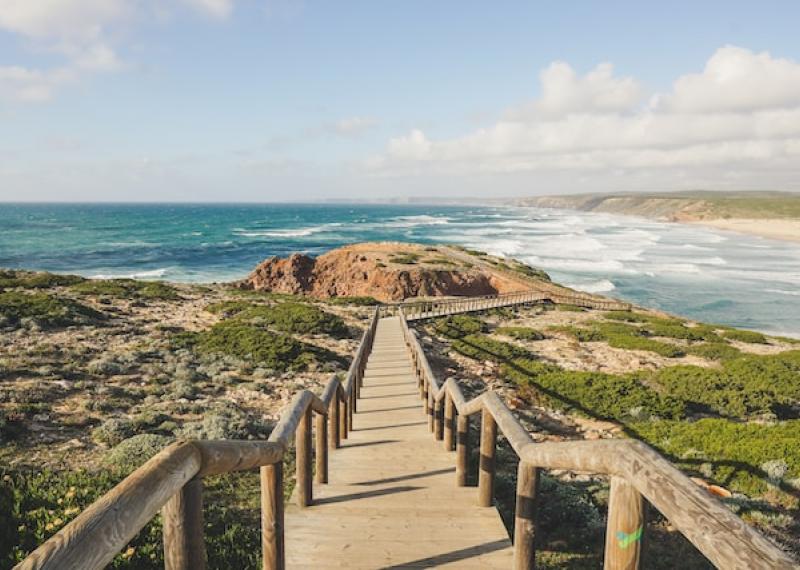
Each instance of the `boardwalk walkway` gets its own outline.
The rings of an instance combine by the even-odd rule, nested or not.
[[[468,569],[473,568],[510,568],[512,560],[511,544],[496,508],[478,508],[475,487],[456,487],[453,452],[447,452],[429,433],[398,317],[387,317],[379,321],[373,351],[369,359],[353,430],[341,448],[330,455],[330,483],[316,487],[313,507],[300,508],[293,504],[287,505],[285,522],[287,568],[421,568],[438,567]]]

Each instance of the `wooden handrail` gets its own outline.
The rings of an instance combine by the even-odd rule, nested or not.
[[[606,569],[638,568],[641,556],[642,535],[645,529],[645,499],[658,510],[717,567],[747,570],[757,568],[798,569],[794,560],[677,469],[667,460],[643,442],[629,439],[536,443],[495,391],[487,391],[467,402],[456,380],[450,379],[440,385],[414,332],[409,327],[402,307],[399,314],[407,346],[409,350],[432,431],[438,435],[438,424],[448,418],[435,416],[434,412],[452,405],[457,415],[456,473],[458,486],[466,485],[465,473],[468,453],[468,416],[482,413],[481,456],[479,472],[479,505],[490,506],[494,474],[494,445],[498,427],[520,459],[518,474],[514,550],[514,567],[519,570],[534,568],[534,520],[540,469],[557,469],[604,474],[611,478],[605,564]],[[449,427],[445,425],[445,449],[453,450],[452,413]],[[615,538],[620,531],[640,537],[622,544]]]
[[[317,414],[316,463],[317,483],[327,483],[327,447],[337,448],[346,436],[381,312],[376,307],[369,325],[363,335],[344,382],[333,374],[320,397],[307,389],[297,393],[266,441],[181,441],[170,445],[141,466],[40,546],[14,568],[19,570],[77,568],[90,570],[104,568],[159,511],[163,509],[165,566],[169,570],[202,570],[205,566],[205,549],[202,533],[202,477],[259,467],[261,471],[263,569],[282,569],[285,565],[283,546],[283,481],[282,460],[295,435],[298,497],[300,507],[311,504],[312,415]]]
[[[562,304],[570,304],[586,308],[605,310],[631,310],[632,304],[617,301],[602,299],[578,293],[566,293],[555,291],[526,290],[522,291],[493,295],[437,300],[418,301],[395,303],[387,306],[403,311],[407,320],[418,320],[468,312],[481,311],[495,308],[513,306],[523,304],[543,304],[547,303]]]

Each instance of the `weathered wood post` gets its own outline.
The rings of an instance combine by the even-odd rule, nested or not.
[[[353,386],[353,390],[351,391],[349,400],[347,408],[347,426],[349,431],[352,431],[353,427],[353,415],[356,410],[356,399],[355,386]]]
[[[444,403],[442,399],[434,400],[434,433],[436,441],[442,441],[444,438],[444,426],[443,407]]]
[[[328,433],[329,439],[329,447],[332,449],[337,449],[341,445],[339,417],[339,389],[337,388],[329,405],[329,411],[328,415],[329,427]]]
[[[646,506],[643,497],[628,481],[621,477],[612,476],[611,480],[609,502],[609,509],[606,533],[604,570],[631,570],[638,569],[640,564],[642,545],[645,529],[645,514]]]
[[[497,435],[497,425],[495,420],[490,411],[484,406],[482,413],[479,471],[479,498],[478,502],[479,506],[488,507],[492,506],[494,485],[496,466],[495,462]]]
[[[192,479],[183,486],[162,508],[165,569],[170,570],[188,570],[195,569],[204,570],[206,562],[206,553],[203,532],[203,484],[202,479]]]
[[[521,461],[518,465],[515,516],[514,541],[514,570],[532,570],[535,566],[535,530],[536,504],[540,475],[540,470],[534,466]]]
[[[328,448],[327,419],[326,415],[317,413],[316,417],[315,450],[315,474],[316,482],[322,484],[328,483]]]
[[[345,393],[344,396],[339,403],[340,409],[339,413],[340,433],[340,439],[348,439],[348,398]]]
[[[455,451],[455,412],[456,414],[455,404],[449,390],[447,390],[445,394],[444,417],[444,446],[447,451]]]
[[[296,474],[297,500],[298,506],[303,507],[309,506],[312,501],[312,433],[311,418],[313,411],[310,405],[306,410],[297,428],[296,435]]]
[[[463,487],[467,485],[467,468],[469,449],[469,417],[458,413],[457,422],[456,467],[456,486]]]
[[[282,460],[273,464],[260,467],[261,499],[262,549],[262,570],[281,570],[285,569],[284,546],[283,466]]]

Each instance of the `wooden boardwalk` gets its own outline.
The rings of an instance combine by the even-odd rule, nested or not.
[[[478,507],[475,487],[456,487],[454,452],[448,452],[430,434],[398,317],[387,317],[379,321],[373,351],[369,359],[352,431],[339,450],[330,454],[329,484],[315,486],[313,507],[301,508],[292,503],[285,508],[286,558],[288,568],[330,568],[377,569],[445,567],[450,568],[511,568],[512,548],[507,532],[496,509]]]

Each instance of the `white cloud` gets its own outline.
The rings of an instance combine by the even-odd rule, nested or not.
[[[0,66],[0,98],[25,102],[40,102],[50,100],[59,88],[93,74],[115,71],[123,68],[123,63],[117,52],[117,28],[127,25],[152,11],[164,11],[164,4],[158,0],[3,0],[0,9],[0,31],[4,30],[22,38],[26,47],[60,56],[64,63],[45,69],[40,69],[17,65]],[[227,17],[233,9],[234,0],[172,0],[186,4],[193,9],[220,19]]]
[[[533,181],[543,172],[572,171],[576,180],[584,175],[580,172],[592,172],[591,182],[601,187],[624,173],[658,170],[666,183],[670,175],[686,183],[696,180],[691,173],[703,171],[703,180],[727,177],[728,171],[760,173],[767,167],[800,172],[800,64],[739,48],[723,47],[711,56],[703,73],[678,77],[671,92],[653,95],[651,106],[641,106],[644,91],[635,79],[614,77],[612,66],[603,63],[582,77],[565,63],[554,63],[541,73],[541,97],[522,108],[510,109],[499,122],[461,137],[437,140],[418,129],[389,141],[384,155],[367,162],[373,173],[387,175],[436,173],[450,176],[477,173],[528,173]]]
[[[671,111],[697,113],[728,111],[750,111],[769,108],[792,107],[800,104],[800,65],[788,59],[773,58],[768,52],[754,53],[749,50],[733,46],[727,46],[718,50],[708,61],[702,73],[685,75],[677,79],[672,93],[655,99],[654,106]]]
[[[625,111],[638,104],[642,97],[642,88],[633,78],[614,78],[613,67],[610,63],[602,63],[583,77],[579,76],[571,66],[564,62],[554,62],[540,73],[541,97],[533,103],[516,112],[509,113],[511,117],[523,117],[533,112],[554,116],[577,112],[582,113],[597,111]]]
[[[233,10],[234,4],[234,0],[182,0],[184,3],[197,10],[205,13],[215,18],[222,19],[227,18]]]

